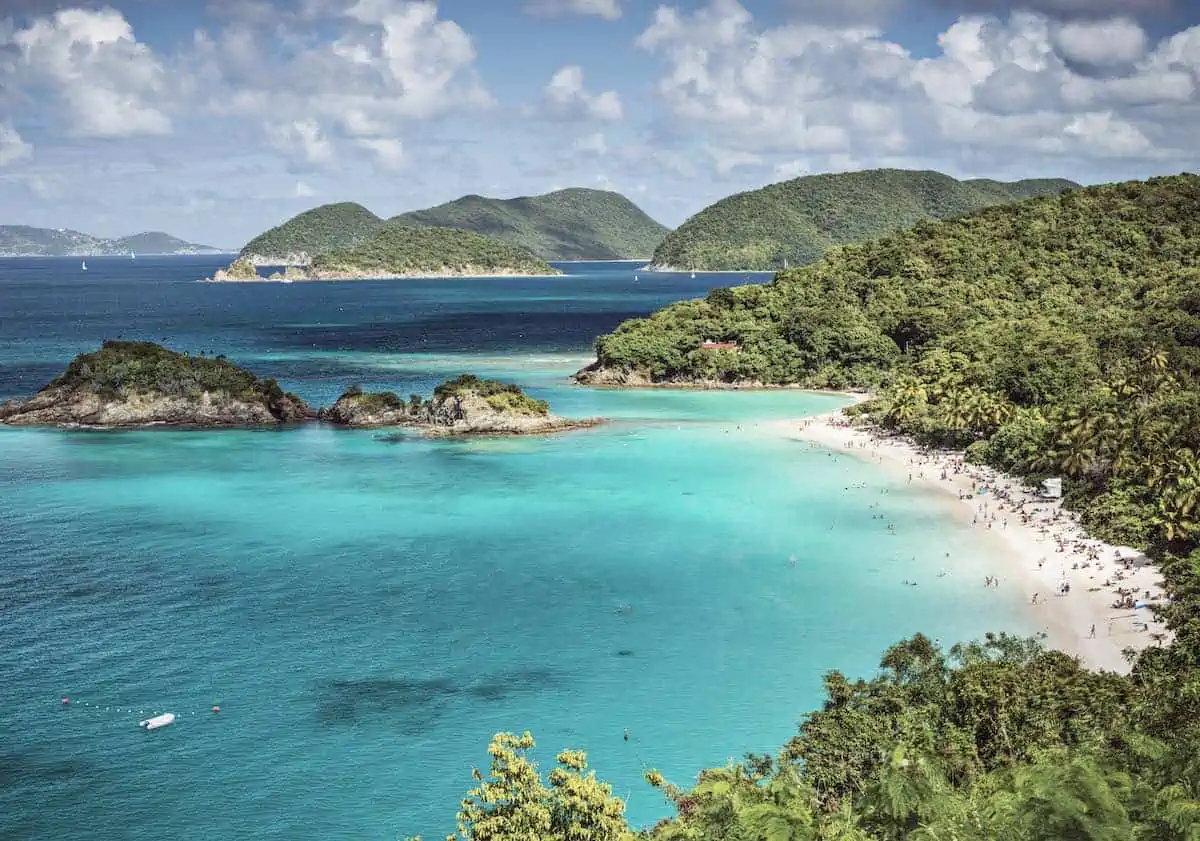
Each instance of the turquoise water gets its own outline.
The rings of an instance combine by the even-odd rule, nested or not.
[[[958,572],[939,579],[945,554],[970,555],[970,534],[940,506],[862,462],[779,437],[759,422],[829,411],[841,398],[804,393],[613,392],[572,389],[564,377],[589,358],[584,331],[690,289],[645,291],[628,267],[581,268],[569,295],[554,296],[532,281],[460,283],[439,297],[371,285],[310,285],[286,335],[277,319],[280,286],[255,292],[187,283],[176,262],[141,283],[116,274],[92,294],[139,312],[146,337],[174,318],[179,335],[239,351],[234,357],[320,402],[352,380],[410,390],[465,369],[525,384],[565,414],[614,418],[606,427],[550,438],[435,441],[313,426],[285,431],[124,432],[0,431],[0,611],[5,623],[0,660],[0,838],[390,839],[415,832],[437,838],[453,829],[455,809],[493,731],[531,729],[544,765],[564,745],[587,749],[593,765],[629,802],[633,822],[650,823],[668,812],[639,776],[649,766],[680,782],[732,755],[776,750],[819,699],[820,677],[829,668],[868,675],[886,644],[919,629],[948,641],[996,629],[1029,630],[1022,611]],[[19,383],[65,363],[68,351],[129,318],[118,308],[56,316],[32,305],[37,273],[20,276],[0,278],[0,343],[0,385]],[[176,725],[148,735],[135,727],[140,718],[166,709],[181,716]],[[544,329],[557,297],[578,309],[562,332]],[[427,339],[384,348],[387,323]],[[535,341],[520,338],[522,311],[537,328]],[[342,331],[347,342],[310,341]]]

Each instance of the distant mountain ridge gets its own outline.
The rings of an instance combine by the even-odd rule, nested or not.
[[[985,179],[960,181],[940,172],[880,169],[864,171],[806,176],[725,197],[694,215],[667,236],[655,252],[650,267],[663,270],[773,270],[815,262],[831,247],[860,242],[926,221],[950,218],[994,206],[1040,196],[1059,194],[1081,186],[1065,179],[1032,179],[1008,183]]]
[[[160,255],[212,254],[225,253],[224,249],[189,242],[159,231],[146,232],[113,239],[99,237],[68,229],[54,229],[20,225],[0,225],[0,257],[51,256],[119,256],[131,254]]]
[[[637,258],[650,256],[671,230],[651,218],[625,196],[616,192],[582,188],[569,188],[545,194],[507,199],[494,199],[476,195],[469,195],[432,208],[400,214],[390,220],[408,225],[460,228],[488,235],[527,249],[546,260]]]
[[[571,188],[541,195],[499,200],[471,194],[435,207],[403,213],[385,220],[358,203],[347,202],[322,205],[304,212],[250,240],[239,255],[259,265],[291,264],[306,265],[322,253],[359,246],[385,226],[452,228],[488,236],[530,252],[544,260],[637,258],[649,256],[669,231],[620,193],[582,188]]]

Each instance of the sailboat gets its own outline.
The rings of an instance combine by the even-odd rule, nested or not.
[[[692,272],[690,276],[692,278],[690,279],[694,279],[696,277],[696,273],[694,272]]]
[[[130,256],[131,260],[137,259],[136,258],[136,253],[132,252],[131,252]]]
[[[82,261],[81,264],[81,271],[87,271],[88,269],[86,262],[87,261]]]

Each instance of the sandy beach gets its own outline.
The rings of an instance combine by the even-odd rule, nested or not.
[[[1139,649],[1170,640],[1165,628],[1145,605],[1164,598],[1160,574],[1138,554],[1088,537],[1072,515],[1056,500],[1043,499],[1017,479],[984,467],[964,463],[961,454],[951,451],[925,452],[903,438],[882,435],[868,427],[852,427],[840,411],[812,418],[776,423],[779,433],[879,464],[902,481],[945,495],[954,513],[979,532],[981,551],[1000,554],[1006,574],[1002,574],[996,588],[1019,587],[1049,646],[1071,653],[1091,667],[1127,673],[1130,667],[1122,653],[1125,648]]]

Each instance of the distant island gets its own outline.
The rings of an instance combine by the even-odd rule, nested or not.
[[[295,395],[284,391],[273,379],[262,379],[220,357],[175,352],[155,343],[106,340],[97,351],[77,355],[63,372],[31,398],[0,403],[0,424],[19,426],[48,426],[110,428],[165,426],[189,428],[272,427],[316,420],[347,427],[406,427],[434,436],[483,434],[492,435],[542,434],[594,426],[600,419],[571,419],[553,415],[547,402],[527,396],[518,386],[465,374],[438,386],[429,400],[413,394],[406,402],[392,392],[366,392],[352,385],[333,405],[316,412]]]
[[[54,229],[17,225],[0,225],[0,257],[78,256],[179,255],[218,254],[227,252],[223,249],[187,242],[162,232],[146,232],[113,239],[103,238],[67,229]]]
[[[260,277],[253,260],[240,256],[228,269],[219,271],[211,279],[216,282],[240,282],[264,280],[338,280],[425,277],[532,275],[560,275],[559,271],[527,250],[490,237],[459,229],[406,226],[387,222],[367,238],[350,246],[319,253],[304,267],[288,266],[283,273],[276,273],[266,278]]]
[[[811,264],[833,247],[858,242],[912,226],[923,220],[945,219],[993,206],[1076,188],[1080,185],[1063,179],[1027,180],[1007,183],[984,179],[960,181],[938,172],[879,169],[866,171],[806,176],[729,196],[693,215],[661,242],[647,268],[664,271],[768,271]]]
[[[310,266],[320,254],[360,246],[387,225],[458,229],[490,237],[529,252],[542,260],[647,258],[669,230],[646,215],[626,197],[610,191],[573,188],[537,196],[508,199],[493,199],[472,195],[432,208],[404,213],[385,221],[360,204],[348,202],[324,205],[308,210],[250,240],[238,255],[255,265],[288,266]]]

